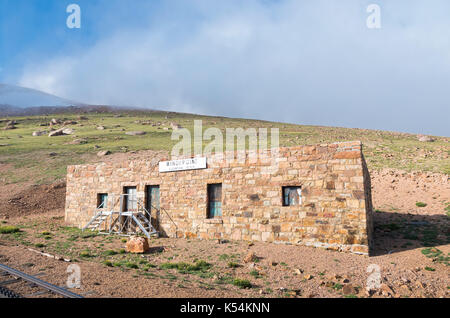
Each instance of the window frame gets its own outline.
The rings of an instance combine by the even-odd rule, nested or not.
[[[97,209],[103,209],[107,208],[108,197],[109,197],[108,193],[97,193]],[[107,198],[105,199],[107,200],[103,201],[105,197]]]
[[[223,216],[223,184],[222,182],[219,182],[215,183],[208,183],[207,186],[207,205],[206,218],[209,219],[221,219]],[[220,186],[220,201],[212,201],[215,202],[220,202],[220,215],[212,215],[211,212],[211,194],[210,189],[214,187],[215,186]]]
[[[302,186],[298,185],[285,185],[287,186],[282,186],[281,193],[282,206],[285,207],[297,207],[302,205],[303,201],[302,190]],[[291,189],[300,190],[299,197],[298,195],[299,201],[298,199],[298,204],[290,204],[290,202],[286,202],[286,190],[288,190],[291,191],[293,190]]]

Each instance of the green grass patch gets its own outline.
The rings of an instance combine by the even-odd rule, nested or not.
[[[431,258],[434,262],[439,263],[441,263],[448,266],[450,265],[450,259],[449,252],[446,257],[446,255],[444,255],[442,251],[434,247],[430,247],[422,250],[422,254],[429,258]]]
[[[202,260],[197,260],[194,264],[184,262],[172,263],[164,263],[160,265],[161,270],[162,269],[176,269],[181,273],[185,274],[189,273],[194,274],[204,273],[208,271],[211,267],[212,265]]]
[[[103,261],[103,264],[108,267],[113,267],[113,263],[111,261],[107,260]]]
[[[8,234],[17,233],[21,231],[20,228],[19,228],[15,226],[0,226],[0,234]]]
[[[236,278],[236,279],[233,280],[233,285],[238,287],[242,289],[248,289],[252,288],[252,285],[250,281],[249,280]]]
[[[193,120],[203,120],[203,129],[214,127],[224,132],[226,128],[250,127],[255,128],[280,128],[280,147],[306,145],[352,140],[361,140],[365,145],[365,156],[369,169],[395,168],[410,171],[430,171],[450,174],[450,159],[442,156],[440,149],[447,147],[445,138],[437,136],[435,142],[424,145],[412,134],[397,134],[392,132],[333,127],[307,126],[247,119],[215,117],[190,114],[172,113],[167,117],[167,111],[141,111],[129,110],[119,112],[123,115],[117,118],[117,111],[107,111],[99,113],[90,112],[86,115],[88,119],[78,120],[78,114],[57,114],[15,117],[8,118],[18,122],[17,129],[2,131],[1,137],[8,146],[1,149],[0,160],[5,164],[11,165],[13,169],[6,169],[0,173],[0,177],[6,184],[30,181],[40,184],[46,184],[65,177],[67,165],[87,163],[94,157],[97,151],[93,146],[97,145],[114,153],[121,152],[145,150],[169,151],[176,143],[171,137],[171,131],[165,129],[174,121],[193,132]],[[38,126],[43,123],[49,123],[52,118],[72,120],[79,123],[71,126],[75,131],[76,138],[84,141],[79,144],[71,144],[75,135],[49,138],[45,135],[40,137],[33,137],[31,132],[48,128]],[[146,136],[126,136],[124,131],[136,131],[139,130],[146,131]],[[426,158],[418,158],[416,148],[424,149],[427,153]],[[107,128],[101,131],[95,128],[101,124]],[[26,172],[21,174],[14,173],[16,168]],[[142,125],[142,121],[152,122],[152,125]],[[48,157],[50,152],[55,152],[58,156]],[[204,147],[209,143],[204,140]],[[388,159],[385,154],[391,155]],[[35,160],[40,157],[44,160]]]
[[[416,202],[416,206],[419,207],[426,207],[427,205],[427,203],[421,202]]]
[[[79,254],[80,257],[85,258],[90,258],[94,256],[89,252],[91,251],[84,250],[86,251],[81,251]]]
[[[105,252],[104,250],[104,255],[110,256],[117,255],[118,253],[117,251],[111,250],[106,250]]]
[[[125,262],[125,266],[128,268],[133,269],[139,269],[139,266],[136,264],[132,262],[128,262],[126,264]]]
[[[249,274],[255,278],[257,279],[261,277],[260,273],[256,270],[251,270]]]
[[[232,262],[228,262],[227,266],[230,268],[238,268],[240,265],[238,263]]]

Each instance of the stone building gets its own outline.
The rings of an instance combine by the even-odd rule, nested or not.
[[[305,245],[363,254],[368,254],[372,241],[373,230],[370,176],[362,152],[362,144],[358,142],[343,142],[334,144],[279,148],[275,161],[277,170],[268,171],[273,162],[251,161],[247,152],[244,161],[213,160],[215,155],[199,158],[201,166],[189,167],[177,166],[177,162],[162,158],[131,160],[116,162],[68,166],[65,220],[70,225],[84,227],[92,218],[108,196],[128,193],[128,198],[139,197],[152,215],[158,231],[168,237],[210,239],[247,240]],[[113,203],[116,210],[128,208]],[[127,202],[131,207],[136,202]]]

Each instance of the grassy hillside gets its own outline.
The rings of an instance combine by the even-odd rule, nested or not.
[[[34,183],[48,183],[64,177],[67,165],[88,162],[101,150],[108,150],[112,152],[125,152],[143,150],[169,150],[176,142],[171,140],[171,121],[193,131],[193,119],[203,119],[203,129],[210,127],[218,127],[225,133],[225,128],[276,127],[280,129],[280,146],[287,146],[323,143],[351,140],[361,140],[364,144],[364,152],[370,169],[378,169],[386,167],[403,169],[409,171],[430,171],[450,174],[450,149],[449,138],[437,137],[435,142],[420,142],[415,135],[371,130],[297,125],[242,119],[223,118],[164,112],[123,111],[119,112],[95,113],[82,114],[88,119],[80,119],[79,114],[67,114],[43,116],[11,117],[7,119],[17,121],[16,129],[8,130],[0,130],[0,183],[12,183],[30,181]],[[66,126],[74,129],[74,133],[68,136],[48,137],[47,134],[37,137],[32,136],[33,131],[48,130],[49,126],[39,126],[43,124],[48,124],[52,118],[77,121],[77,124]],[[125,131],[146,131],[144,136],[127,136]],[[105,130],[98,130],[97,126],[104,126]],[[3,119],[0,129],[7,124]],[[63,126],[56,124],[55,129]]]

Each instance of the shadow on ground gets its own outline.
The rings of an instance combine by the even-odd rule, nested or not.
[[[390,212],[378,211],[374,213],[374,245],[371,251],[371,256],[378,256],[400,252],[413,249],[439,246],[440,245],[450,244],[450,217],[444,214],[428,215],[418,215]]]

